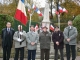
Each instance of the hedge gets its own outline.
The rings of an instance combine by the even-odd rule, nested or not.
[[[2,30],[5,26],[6,28],[6,23],[9,22],[13,23],[12,24],[13,27],[14,18],[8,15],[4,15],[0,14],[0,35]]]

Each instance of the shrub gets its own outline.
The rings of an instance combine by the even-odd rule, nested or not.
[[[2,30],[5,26],[6,28],[6,23],[9,22],[13,23],[12,24],[13,27],[13,24],[14,18],[8,15],[1,15],[0,13],[0,35]]]
[[[73,21],[73,25],[77,28],[78,32],[78,41],[80,41],[80,15],[78,15],[78,17],[77,15]]]

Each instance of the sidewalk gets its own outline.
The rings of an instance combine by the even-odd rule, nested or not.
[[[77,55],[76,60],[80,60],[80,56],[78,56]],[[10,60],[15,60],[12,58],[10,58]],[[64,57],[64,60],[66,60],[66,57]],[[0,58],[0,60],[3,60],[3,58]],[[27,58],[24,58],[24,60],[27,60]],[[35,60],[39,60],[41,59],[37,59]],[[54,59],[50,59],[48,60],[52,60]],[[60,60],[60,59],[59,58],[59,60]]]

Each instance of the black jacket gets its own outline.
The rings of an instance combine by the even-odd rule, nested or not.
[[[5,29],[2,29],[2,35],[1,33],[2,43],[2,47],[5,47],[6,45],[12,47],[13,41],[14,30],[15,29],[11,28],[10,29],[9,35],[7,35],[7,28],[3,28]],[[8,38],[9,38],[9,39],[8,40]]]
[[[54,44],[54,49],[58,49],[56,48],[60,49],[63,49],[64,45],[64,37],[63,32],[59,31],[57,32],[53,32],[52,39],[52,40]],[[56,42],[57,40],[59,43],[59,45],[57,47]]]

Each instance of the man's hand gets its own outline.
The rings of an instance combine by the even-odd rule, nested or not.
[[[31,42],[31,45],[35,45],[35,42]]]
[[[67,41],[70,42],[70,39],[68,37]]]
[[[19,38],[16,40],[19,42],[23,41]]]
[[[59,45],[59,42],[57,40],[56,44]]]

